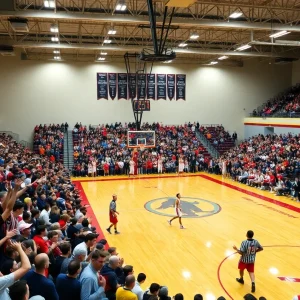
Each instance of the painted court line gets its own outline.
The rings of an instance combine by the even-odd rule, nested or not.
[[[230,188],[243,193],[257,198],[264,201],[271,203],[290,210],[295,212],[300,213],[300,207],[293,206],[293,205],[282,202],[268,197],[263,195],[258,194],[254,192],[246,190],[247,189],[241,188],[236,186],[219,180],[206,175],[199,175],[200,177],[211,181]]]

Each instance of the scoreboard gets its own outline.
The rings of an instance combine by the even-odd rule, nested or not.
[[[133,107],[134,111],[150,111],[150,100],[134,100],[133,103]]]

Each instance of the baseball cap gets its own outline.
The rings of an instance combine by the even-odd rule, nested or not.
[[[33,226],[33,224],[23,223],[19,225],[19,231],[22,232],[24,230],[29,228]]]

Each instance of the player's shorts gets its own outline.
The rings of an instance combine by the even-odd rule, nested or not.
[[[248,264],[241,261],[240,261],[238,265],[238,269],[241,270],[245,270],[245,268],[248,272],[253,273],[254,271],[254,263],[250,263]]]
[[[175,212],[178,217],[182,217],[182,213],[180,209],[176,208],[175,207]]]
[[[117,217],[112,215],[111,213],[110,216],[110,223],[115,224],[119,223],[118,222],[118,221]]]

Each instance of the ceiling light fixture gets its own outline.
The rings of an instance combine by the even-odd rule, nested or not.
[[[50,31],[53,33],[58,33],[59,31],[58,25],[54,24],[53,23],[50,27]]]
[[[232,13],[230,16],[229,14],[229,18],[231,18],[235,19],[240,17],[244,14],[241,12],[236,12]]]
[[[44,6],[47,8],[55,8],[55,0],[44,0]]]
[[[122,1],[120,0],[116,6],[115,10],[118,11],[124,11],[128,8],[127,7],[125,3],[125,1]]]
[[[108,39],[104,39],[103,43],[105,44],[109,44],[113,41],[109,39]]]
[[[193,33],[190,35],[190,39],[194,40],[199,38],[199,34],[195,33]]]
[[[219,60],[223,60],[228,59],[228,56],[222,56],[217,59]]]
[[[236,49],[237,51],[241,51],[251,48],[251,45],[247,44],[242,46],[241,46]]]
[[[53,53],[55,54],[59,54],[60,52],[60,50],[54,50]]]
[[[181,43],[180,42],[179,47],[181,47],[182,48],[187,46],[187,43],[183,43],[185,42]]]
[[[103,56],[107,55],[107,52],[101,52],[100,54]]]
[[[269,37],[273,38],[277,38],[288,34],[291,32],[285,31],[279,31],[279,32],[271,34]]]
[[[60,60],[62,58],[59,56],[54,56],[55,61],[56,60]]]
[[[57,37],[51,37],[51,41],[54,42],[58,42],[59,40],[59,38]]]
[[[165,61],[162,63],[171,63],[173,61],[171,60],[167,60],[169,61]]]
[[[215,65],[219,63],[217,61],[213,61],[209,63],[211,64],[209,65]]]
[[[113,29],[110,29],[108,32],[109,35],[115,35],[117,31]]]
[[[107,58],[104,57],[101,57],[101,56],[96,59],[99,61],[103,61]]]

